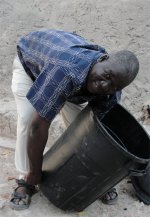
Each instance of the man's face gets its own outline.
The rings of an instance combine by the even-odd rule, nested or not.
[[[99,63],[95,64],[88,76],[87,79],[87,89],[90,93],[95,94],[99,94],[106,95],[113,94],[118,90],[120,90],[127,86],[126,72],[124,72],[120,65],[116,62],[111,60],[111,58],[108,59],[103,61]]]

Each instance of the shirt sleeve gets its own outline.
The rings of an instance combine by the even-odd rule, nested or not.
[[[45,118],[49,121],[52,121],[54,118],[59,112],[63,106],[66,101],[67,97],[73,92],[73,82],[71,77],[69,73],[67,73],[68,68],[62,67],[58,67],[55,65],[49,64],[40,74],[35,81],[27,94],[27,98],[39,114],[40,116]]]

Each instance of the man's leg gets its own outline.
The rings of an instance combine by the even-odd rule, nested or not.
[[[14,95],[17,108],[17,113],[18,117],[17,124],[17,138],[16,142],[15,159],[16,170],[20,172],[20,178],[18,179],[24,179],[24,176],[28,173],[29,169],[29,163],[27,151],[27,142],[30,124],[35,111],[33,107],[28,100],[27,101],[26,95],[33,83],[31,79],[26,73],[23,68],[18,57],[16,57],[13,64],[12,88],[12,91]],[[10,206],[15,209],[27,208],[29,203],[29,197],[25,197],[24,202],[20,199],[17,199],[17,192],[21,193],[21,194],[26,196],[26,190],[24,187],[20,187],[15,191],[14,192],[11,201],[11,202]],[[21,186],[23,184],[21,183],[20,183]],[[19,186],[19,182],[18,185]]]
[[[29,170],[29,162],[27,152],[27,144],[28,132],[34,112],[35,111],[33,107],[28,100],[27,101],[26,95],[33,83],[31,79],[26,73],[23,68],[17,56],[14,61],[13,68],[12,89],[14,95],[17,108],[17,113],[18,117],[17,124],[17,138],[16,143],[15,160],[16,170],[23,174],[27,174]]]
[[[72,123],[80,112],[84,109],[87,104],[87,103],[80,104],[78,105],[68,102],[66,102],[61,111],[61,114],[64,122],[67,128],[71,123]]]

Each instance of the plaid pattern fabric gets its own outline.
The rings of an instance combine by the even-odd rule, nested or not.
[[[86,42],[85,39],[75,34],[58,30],[41,30],[39,31],[32,32],[25,36],[21,38],[17,46],[19,56],[22,63],[26,70],[30,71],[35,79],[32,86],[27,95],[28,99],[40,115],[50,121],[54,120],[53,119],[63,106],[66,100],[73,101],[73,98],[80,99],[75,101],[75,103],[81,103],[81,101],[88,101],[91,97],[90,98],[82,96],[82,100],[80,98],[77,93],[79,93],[81,88],[85,83],[88,73],[93,64],[100,58],[107,54],[106,53],[105,49],[97,45],[92,45]]]

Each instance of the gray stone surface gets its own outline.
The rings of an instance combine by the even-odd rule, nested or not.
[[[150,104],[150,78],[149,74],[150,64],[150,0],[119,0],[109,0],[105,1],[101,0],[55,0],[57,1],[28,0],[24,1],[20,0],[0,0],[0,67],[0,135],[7,138],[0,138],[0,146],[4,146],[0,150],[0,166],[1,170],[0,183],[0,216],[12,216],[16,217],[19,216],[23,217],[30,216],[36,217],[40,216],[53,216],[79,217],[83,216],[88,217],[150,217],[150,208],[137,200],[131,185],[125,180],[117,186],[120,197],[118,204],[115,206],[109,206],[103,205],[100,201],[96,201],[83,212],[79,213],[65,213],[56,208],[40,193],[36,194],[33,198],[31,206],[28,210],[20,212],[12,211],[8,206],[9,197],[15,184],[13,177],[17,175],[14,168],[14,150],[15,145],[16,125],[17,116],[15,103],[11,91],[12,64],[16,51],[16,44],[20,36],[25,34],[30,31],[42,28],[52,28],[63,29],[69,31],[73,31],[83,36],[92,42],[103,46],[110,52],[122,49],[128,49],[136,53],[140,61],[140,71],[135,81],[127,88],[123,92],[123,105],[131,111],[148,132],[150,132],[150,118],[146,111],[145,106]],[[54,121],[50,131],[49,144],[52,145],[62,132],[65,129],[59,114]]]

